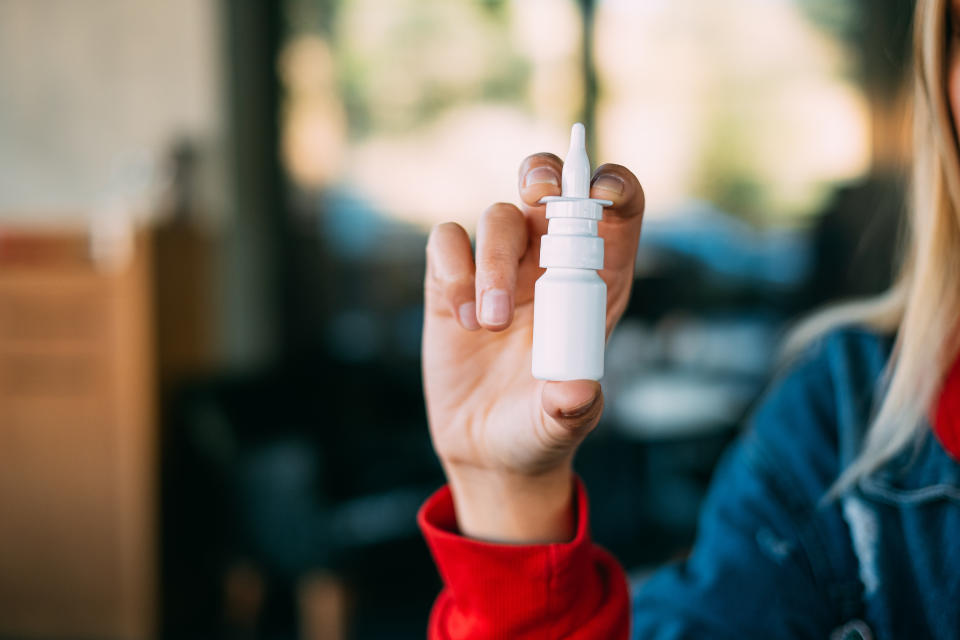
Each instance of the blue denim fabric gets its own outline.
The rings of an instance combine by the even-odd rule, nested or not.
[[[882,391],[883,369],[892,348],[891,338],[856,329],[843,329],[827,335],[794,363],[762,400],[745,433],[721,461],[701,515],[698,539],[688,560],[661,570],[635,592],[632,623],[634,638],[752,638],[887,639],[960,638],[960,466],[947,455],[929,429],[921,440],[836,501],[820,501],[840,472],[856,456]]]

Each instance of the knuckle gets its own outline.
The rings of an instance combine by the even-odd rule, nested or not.
[[[453,302],[466,298],[472,297],[475,281],[473,273],[447,273],[431,270],[425,284],[440,298]]]
[[[464,289],[472,289],[474,281],[472,274],[458,273],[460,274],[446,274],[438,275],[437,282],[447,294]]]
[[[495,269],[501,269],[513,266],[516,262],[515,254],[505,247],[499,246],[491,246],[479,255],[477,262],[478,269],[486,270]]]

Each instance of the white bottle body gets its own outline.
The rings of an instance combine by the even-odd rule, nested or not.
[[[602,378],[604,370],[605,329],[606,317],[606,285],[595,270],[551,267],[537,280],[535,287],[532,362],[532,372],[535,378],[556,381],[585,379],[598,380]]]

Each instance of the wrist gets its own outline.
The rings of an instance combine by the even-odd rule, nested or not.
[[[453,499],[460,533],[468,537],[493,542],[513,544],[543,544],[571,541],[575,534],[575,522],[573,502],[573,471],[568,463],[558,468],[537,474],[526,474],[468,466],[445,466]]]

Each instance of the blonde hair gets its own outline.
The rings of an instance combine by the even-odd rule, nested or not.
[[[862,324],[884,333],[898,333],[886,372],[886,389],[859,456],[840,475],[827,497],[835,497],[866,475],[870,474],[923,434],[924,416],[934,401],[958,348],[956,327],[960,316],[960,166],[957,143],[947,92],[947,0],[917,0],[914,29],[913,167],[907,248],[898,277],[889,291],[875,298],[841,305],[821,312],[799,326],[788,341],[788,352],[841,324]]]

